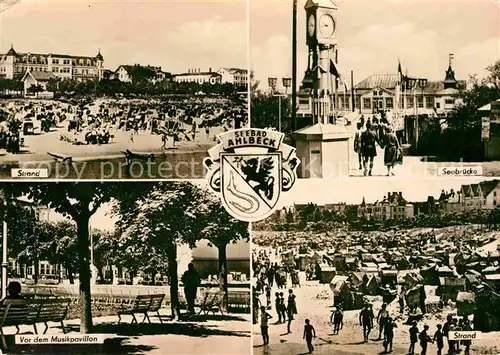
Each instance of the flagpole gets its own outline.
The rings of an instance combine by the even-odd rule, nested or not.
[[[354,87],[353,70],[351,70],[351,95],[352,101],[352,112],[355,112],[355,104]]]

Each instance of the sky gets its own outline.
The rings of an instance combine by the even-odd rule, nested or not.
[[[478,74],[481,78],[485,73],[484,68],[500,58],[500,0],[336,0],[338,7],[337,33],[339,57],[339,71],[350,83],[350,71],[354,70],[354,80],[355,84],[373,74],[396,74],[399,56],[404,72],[407,68],[409,76],[425,77],[431,80],[443,80],[448,66],[448,54],[454,52],[455,58],[453,64],[457,79],[467,80],[469,74]],[[257,79],[261,81],[260,89],[267,89],[267,78],[271,76],[278,77],[291,76],[292,0],[250,0],[250,19],[251,65]],[[298,82],[302,80],[307,64],[305,0],[298,0],[297,38],[298,62]]]
[[[161,66],[164,71],[175,73],[185,72],[189,69],[196,68],[207,71],[211,67],[214,71],[224,67],[248,68],[248,47],[247,4],[242,0],[193,1],[155,0],[142,1],[112,0],[22,0],[2,12],[0,32],[1,44],[0,51],[4,53],[13,45],[18,52],[70,54],[85,56],[95,56],[99,49],[103,55],[105,68],[114,70],[121,64],[136,64]]]
[[[382,200],[386,196],[388,192],[402,192],[404,198],[410,201],[417,202],[421,202],[426,201],[428,196],[432,196],[438,198],[442,190],[450,191],[451,188],[458,192],[463,184],[470,184],[493,179],[491,178],[478,177],[476,178],[424,178],[416,180],[410,179],[406,180],[400,179],[380,178],[332,180],[326,179],[300,179],[296,181],[293,187],[289,192],[281,194],[278,208],[286,206],[293,206],[294,203],[301,204],[314,203],[320,205],[332,203],[360,204],[364,198],[367,203],[371,203]]]

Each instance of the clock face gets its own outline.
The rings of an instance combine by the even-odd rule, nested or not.
[[[328,38],[332,37],[335,31],[335,22],[334,18],[330,15],[329,14],[325,14],[321,16],[319,24],[319,31],[322,36]]]
[[[316,23],[314,15],[310,15],[308,19],[308,33],[311,38],[314,35],[315,31]]]

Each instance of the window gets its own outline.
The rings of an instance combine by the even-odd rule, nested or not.
[[[366,109],[371,109],[371,99],[369,98],[364,98],[363,101],[363,108]]]
[[[445,104],[448,105],[453,105],[455,101],[452,99],[445,99]]]
[[[430,96],[428,96],[425,98],[426,102],[426,108],[434,108],[435,102],[434,97]]]
[[[74,65],[76,65],[76,60],[72,60],[72,65],[76,66]]]
[[[394,102],[393,98],[386,98],[386,109],[393,109],[394,106]]]
[[[414,108],[414,97],[407,97],[407,108]]]
[[[59,60],[57,59],[52,59],[52,64],[59,64]]]
[[[59,68],[57,67],[53,67],[52,70],[53,72],[58,73],[59,72]]]
[[[419,108],[424,108],[424,98],[421,96],[417,96],[417,103]]]
[[[436,104],[436,108],[439,109],[440,108],[440,104],[438,101]]]
[[[65,59],[63,62],[63,64],[68,65],[70,64],[70,60],[69,59]]]

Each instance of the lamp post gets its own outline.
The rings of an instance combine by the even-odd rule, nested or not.
[[[419,78],[418,81],[418,85],[421,89],[422,95],[422,99],[423,109],[424,107],[424,89],[427,85],[427,79],[421,78]],[[416,102],[417,109],[416,122],[416,148],[418,148],[419,134],[419,127],[418,108],[418,102]]]
[[[268,84],[271,89],[272,96],[277,97],[278,97],[279,108],[278,111],[279,118],[278,125],[278,131],[280,132],[282,131],[281,124],[282,119],[281,110],[281,98],[283,97],[287,97],[288,95],[287,93],[288,89],[291,85],[291,78],[287,77],[283,77],[282,80],[283,87],[285,87],[285,94],[282,94],[278,92],[276,92],[277,82],[278,84],[278,78],[274,77],[269,77],[268,80]]]

